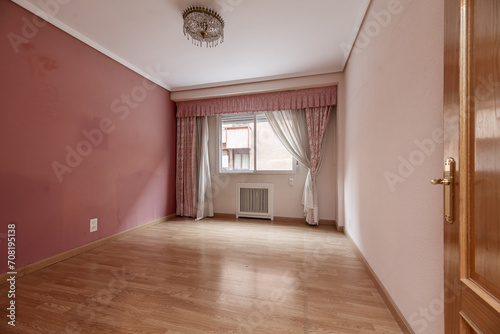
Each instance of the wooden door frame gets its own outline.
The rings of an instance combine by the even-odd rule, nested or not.
[[[443,100],[444,124],[444,158],[453,157],[456,161],[457,170],[455,180],[459,179],[461,175],[460,170],[459,147],[458,143],[459,133],[458,123],[460,108],[460,96],[454,92],[459,92],[460,84],[460,0],[445,0],[444,7],[444,92]],[[444,302],[445,334],[455,334],[459,332],[460,317],[459,316],[461,299],[462,295],[461,290],[460,274],[459,244],[460,223],[459,210],[460,184],[455,184],[455,223],[449,224],[443,218],[442,222],[444,231]]]

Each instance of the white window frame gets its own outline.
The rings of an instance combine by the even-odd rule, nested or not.
[[[253,144],[254,150],[253,149],[254,159],[254,166],[255,170],[222,170],[221,165],[222,167],[222,119],[221,115],[217,115],[217,136],[218,140],[217,145],[218,146],[217,153],[217,169],[218,173],[223,174],[273,174],[288,175],[297,174],[298,168],[298,162],[292,155],[292,162],[293,166],[292,170],[256,170],[257,155],[256,142],[257,141],[256,134],[257,128],[256,116],[259,112],[250,113],[248,114],[253,114],[254,126]]]

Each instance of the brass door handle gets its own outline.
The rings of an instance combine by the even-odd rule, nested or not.
[[[451,183],[451,181],[445,178],[446,179],[433,179],[429,182],[431,182],[431,184],[436,185],[450,185]]]
[[[453,223],[454,219],[454,199],[455,161],[452,157],[446,159],[444,169],[444,177],[439,179],[432,179],[430,184],[437,185],[444,185],[444,215],[447,222]]]

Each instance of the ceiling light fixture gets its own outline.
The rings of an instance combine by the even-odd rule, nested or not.
[[[191,37],[193,44],[201,47],[204,41],[207,47],[214,47],[223,42],[224,38],[224,21],[218,13],[211,9],[199,6],[193,6],[186,9],[183,13],[183,17],[184,23],[183,30],[188,39]]]

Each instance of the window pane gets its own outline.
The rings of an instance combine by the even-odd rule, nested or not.
[[[293,157],[285,148],[274,132],[263,113],[258,113],[256,118],[257,122],[256,129],[257,170],[282,171],[293,171]]]
[[[234,115],[225,115],[221,116],[222,123],[221,128],[221,171],[228,171],[239,170],[242,171],[249,171],[253,170],[254,162],[253,134],[254,128],[254,114],[236,114]]]

